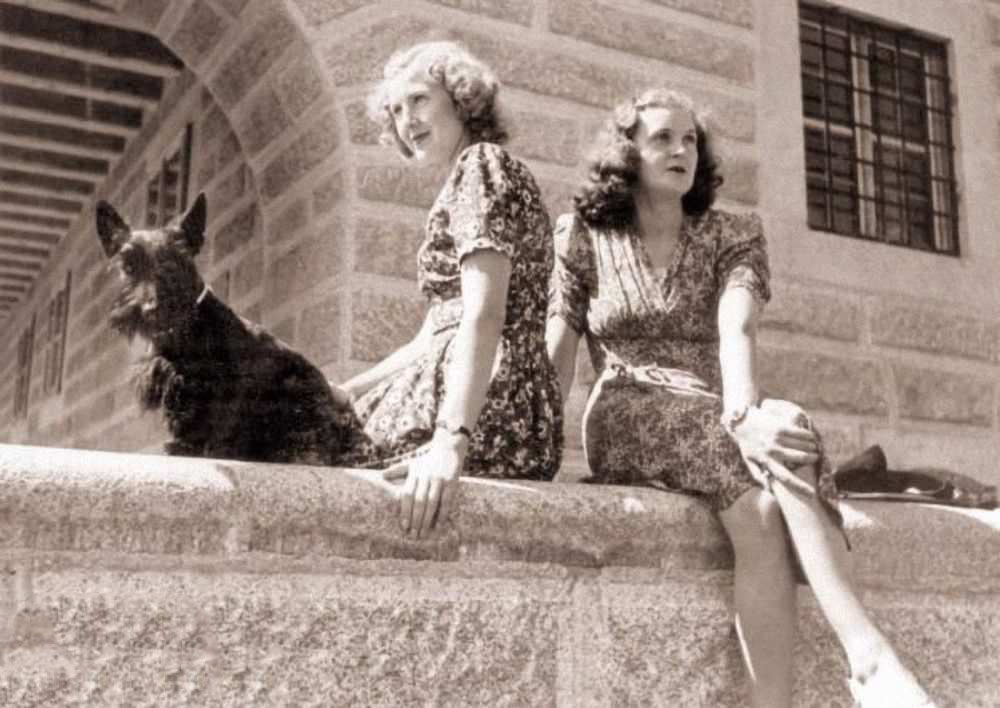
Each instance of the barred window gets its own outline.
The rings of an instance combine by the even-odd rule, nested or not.
[[[31,373],[35,332],[35,319],[33,315],[29,326],[22,333],[17,346],[17,363],[15,389],[15,395],[13,405],[13,417],[16,419],[25,417],[28,412],[31,381]]]
[[[43,387],[44,393],[60,393],[62,386],[62,376],[65,351],[69,306],[71,278],[71,272],[67,271],[64,287],[50,301],[44,315],[44,337],[42,341],[44,352],[44,364]]]
[[[952,139],[950,90],[946,45],[915,33],[865,20],[832,7],[799,3],[807,191],[808,223],[812,228],[950,255],[958,255],[957,201]]]
[[[190,178],[192,135],[192,127],[189,123],[182,132],[174,140],[167,149],[166,156],[162,161],[159,171],[151,177],[147,184],[146,228],[164,225],[174,216],[187,208],[187,195]]]

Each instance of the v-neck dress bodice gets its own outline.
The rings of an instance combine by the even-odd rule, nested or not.
[[[599,481],[624,484],[647,483],[703,496],[715,509],[724,509],[754,485],[735,444],[721,426],[721,387],[717,311],[720,295],[731,287],[746,287],[762,305],[770,298],[768,257],[761,222],[757,215],[738,215],[712,209],[698,217],[684,217],[678,243],[666,272],[658,277],[634,228],[602,229],[589,227],[575,213],[559,217],[555,230],[555,265],[550,288],[549,317],[560,316],[587,342],[598,379],[590,395],[583,420],[585,449],[591,470]]]

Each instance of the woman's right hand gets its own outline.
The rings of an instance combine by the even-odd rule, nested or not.
[[[749,466],[752,474],[766,487],[769,476],[773,477],[800,489],[804,482],[790,470],[814,464],[819,460],[820,453],[819,440],[814,431],[791,420],[785,415],[780,415],[757,406],[751,406],[743,420],[733,429],[732,434]]]

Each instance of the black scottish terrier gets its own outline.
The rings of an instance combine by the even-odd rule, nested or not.
[[[172,438],[164,447],[168,454],[273,462],[332,465],[348,445],[357,421],[349,404],[336,400],[323,374],[306,359],[260,327],[237,316],[207,288],[193,261],[203,244],[207,201],[200,194],[188,211],[160,229],[132,230],[110,204],[100,201],[96,209],[97,232],[104,251],[121,276],[122,288],[113,304],[109,320],[113,328],[131,339],[137,335],[150,343],[150,352],[140,364],[136,382],[141,405],[148,410],[162,409]]]

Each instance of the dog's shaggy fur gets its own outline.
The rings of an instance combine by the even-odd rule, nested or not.
[[[111,327],[130,338],[137,336],[150,342],[150,354],[139,364],[136,382],[141,405],[148,410],[162,409],[172,438],[165,446],[169,454],[274,462],[333,464],[349,444],[357,423],[350,405],[337,403],[323,374],[307,360],[261,328],[237,316],[205,286],[193,260],[203,244],[207,205],[201,194],[186,213],[160,229],[143,231],[130,229],[111,205],[102,201],[96,207],[97,236],[113,268],[118,269],[123,284],[110,313]]]

